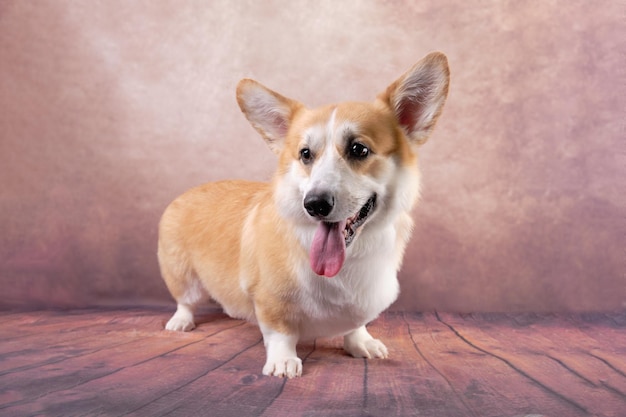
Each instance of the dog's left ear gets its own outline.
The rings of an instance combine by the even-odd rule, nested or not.
[[[439,52],[433,52],[422,59],[401,77],[393,83],[378,97],[392,109],[400,125],[404,129],[412,143],[421,144],[427,140],[440,114],[447,97],[449,81],[449,70],[446,56]]]
[[[254,80],[248,79],[242,79],[237,86],[237,101],[242,111],[251,124],[262,136],[268,144],[271,150],[278,154],[282,151],[287,133],[294,114],[302,105],[295,101],[287,98],[267,88]]]

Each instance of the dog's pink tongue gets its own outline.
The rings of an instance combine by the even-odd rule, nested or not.
[[[314,236],[310,252],[310,263],[311,267],[316,274],[328,277],[333,277],[338,274],[345,260],[345,238],[343,232],[345,228],[345,221],[330,223],[320,222]]]

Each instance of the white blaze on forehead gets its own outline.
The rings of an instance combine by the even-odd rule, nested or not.
[[[335,128],[336,118],[337,108],[334,108],[332,112],[329,120],[326,127],[326,138],[327,144],[333,143],[332,142],[335,135]]]
[[[316,155],[324,152],[326,147],[331,144],[335,135],[335,131],[336,109],[334,109],[326,123],[321,122],[312,126],[305,130],[304,135],[304,139],[305,143]]]
[[[340,178],[341,173],[338,164],[340,157],[335,145],[335,139],[338,133],[336,127],[336,118],[337,110],[335,107],[325,125],[321,123],[308,129],[305,133],[307,144],[313,153],[315,158],[307,186],[305,192],[315,189],[330,192],[336,191]]]
[[[332,113],[326,126],[326,141],[327,145],[333,144],[339,147],[339,149],[346,145],[345,141],[347,137],[358,135],[359,130],[357,125],[354,121],[337,119],[337,108],[335,108]]]

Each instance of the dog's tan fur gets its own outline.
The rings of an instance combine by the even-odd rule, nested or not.
[[[166,326],[170,330],[192,330],[194,308],[208,296],[217,301],[229,315],[258,323],[263,333],[268,356],[263,373],[291,377],[301,375],[301,362],[295,353],[295,343],[304,338],[345,335],[344,348],[354,356],[387,357],[387,349],[381,342],[371,337],[364,326],[396,299],[398,289],[395,273],[399,268],[412,226],[410,211],[419,193],[416,147],[427,139],[445,102],[449,77],[446,57],[433,52],[390,86],[372,103],[349,102],[312,109],[272,91],[251,80],[242,80],[236,91],[241,109],[279,158],[276,174],[271,183],[228,181],[206,184],[189,191],[172,202],[163,215],[160,225],[158,254],[162,275],[172,295],[178,301],[178,310]],[[341,218],[314,219],[302,208],[303,190],[321,187],[336,191],[337,211],[344,205],[350,208],[344,218],[358,211],[363,202],[357,194],[371,193],[370,187],[380,196],[373,213],[357,231],[355,241],[346,249],[345,262],[335,278],[319,277],[308,266],[312,235],[321,220],[336,222]],[[356,160],[345,153],[347,140],[356,140],[370,151],[366,158]],[[301,150],[310,147],[315,156],[311,162],[301,160]]]

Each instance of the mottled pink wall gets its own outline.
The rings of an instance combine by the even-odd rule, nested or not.
[[[439,125],[420,155],[424,182],[423,202],[415,212],[417,227],[400,276],[403,292],[395,308],[465,311],[546,311],[624,309],[626,301],[626,147],[624,143],[625,74],[624,7],[617,1],[602,2],[362,1],[40,1],[2,0],[0,8],[0,305],[80,306],[98,304],[170,302],[156,264],[156,227],[161,211],[177,194],[202,182],[224,178],[269,179],[275,158],[240,114],[233,95],[238,79],[249,76],[312,106],[346,99],[369,100],[428,51],[441,50],[448,55],[452,71],[450,96]]]

